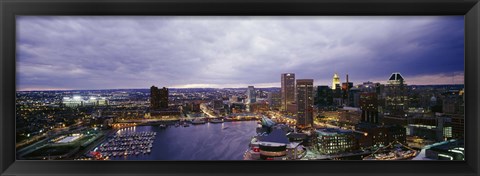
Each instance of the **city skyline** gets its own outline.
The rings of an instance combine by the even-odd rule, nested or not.
[[[338,73],[341,81],[345,83],[345,75],[349,74],[351,83],[358,84],[367,81],[385,83],[392,72],[401,72],[409,85],[441,84],[463,84],[464,74],[463,16],[420,17],[225,17],[31,17],[17,17],[17,90],[56,90],[146,88],[157,85],[173,88],[234,88],[252,85],[259,88],[266,87],[280,87],[279,75],[283,73],[295,73],[298,79],[314,79],[315,85],[330,85],[334,73]]]

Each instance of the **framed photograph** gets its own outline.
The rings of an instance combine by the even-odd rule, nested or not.
[[[0,168],[2,175],[245,175],[251,174],[288,175],[478,175],[479,157],[478,129],[479,29],[480,6],[476,0],[458,2],[451,0],[429,1],[269,1],[260,0],[244,1],[94,1],[21,1],[4,1],[0,4],[2,45],[0,106],[1,118]]]

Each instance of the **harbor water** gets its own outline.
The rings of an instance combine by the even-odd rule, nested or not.
[[[236,122],[213,123],[209,123],[197,125],[191,125],[188,127],[178,126],[180,127],[171,126],[164,128],[157,126],[139,126],[122,129],[116,133],[142,132],[157,132],[150,154],[145,154],[111,157],[110,160],[242,160],[245,152],[251,139],[256,133],[257,121],[234,121]]]

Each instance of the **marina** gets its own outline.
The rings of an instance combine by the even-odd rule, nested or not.
[[[149,154],[153,147],[153,142],[156,136],[156,132],[133,132],[123,133],[119,130],[115,136],[108,138],[106,142],[100,145],[99,147],[95,148],[93,152],[99,152],[102,156],[107,157],[117,157],[130,155]]]
[[[169,125],[164,128],[158,125],[129,127],[119,130],[114,135],[115,137],[108,138],[105,142],[98,146],[96,151],[108,155],[110,160],[242,160],[244,152],[248,147],[247,145],[250,141],[252,137],[256,135],[255,130],[257,125],[257,121],[234,121],[236,122],[213,123],[207,123],[200,125],[189,125],[189,123],[181,123]],[[133,142],[134,136],[145,134],[143,140],[149,143]],[[183,126],[188,124],[188,128]],[[128,140],[132,137],[132,141]],[[144,149],[148,150],[144,153]],[[146,146],[148,148],[141,148]]]

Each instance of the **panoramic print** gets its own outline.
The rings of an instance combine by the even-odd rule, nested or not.
[[[464,95],[464,16],[341,16],[268,17],[262,16],[16,16],[16,159],[21,160],[184,160],[438,160],[464,160]]]

